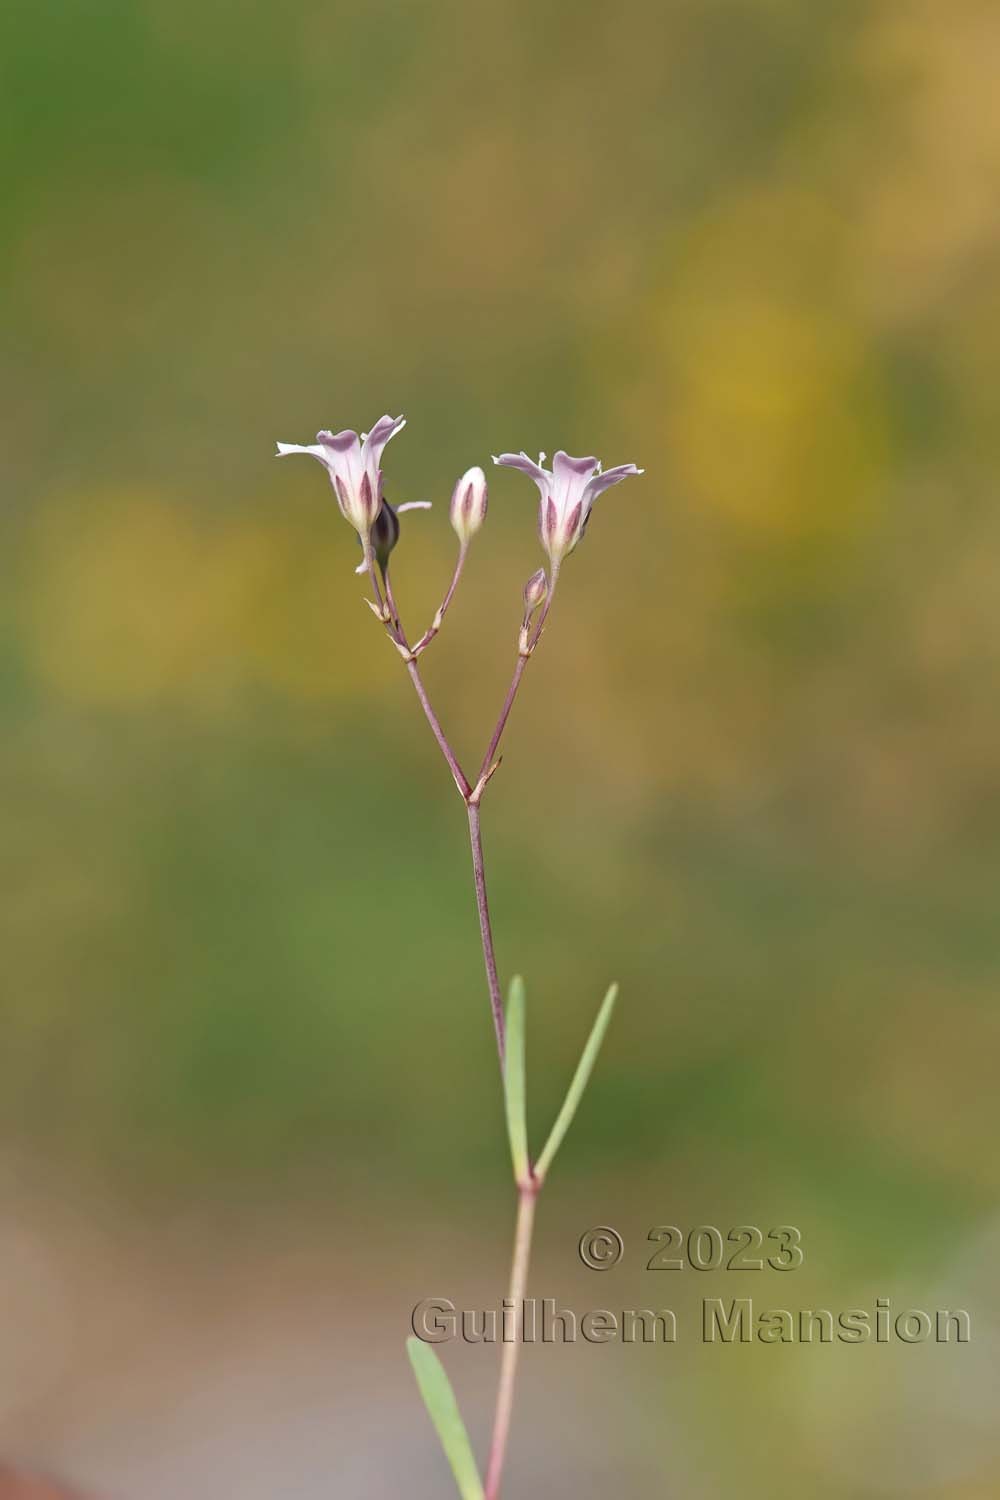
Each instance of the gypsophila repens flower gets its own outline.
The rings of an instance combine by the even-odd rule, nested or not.
[[[517,469],[534,479],[541,496],[538,527],[540,539],[555,569],[576,546],[584,534],[594,502],[603,491],[624,479],[645,472],[632,464],[621,465],[603,472],[600,463],[595,457],[574,458],[561,450],[555,453],[551,472],[543,467],[544,452],[537,464],[524,453],[505,453],[493,458],[495,464]]]
[[[405,418],[384,415],[368,433],[357,434],[353,429],[334,433],[325,430],[318,432],[315,446],[278,443],[278,456],[304,452],[316,458],[327,468],[342,513],[366,546],[383,503],[381,459],[386,443],[405,426]]]

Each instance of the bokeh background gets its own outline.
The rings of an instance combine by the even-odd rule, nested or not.
[[[995,1383],[997,1200],[1000,516],[995,497],[1000,373],[1000,13],[988,0],[677,0],[227,4],[215,0],[34,0],[5,9],[2,29],[4,527],[0,597],[3,1043],[0,1052],[0,1447],[4,1458],[71,1478],[110,1500],[446,1495],[450,1484],[402,1355],[411,1306],[433,1294],[476,1308],[503,1295],[513,1209],[461,811],[395,655],[362,605],[355,546],[317,464],[272,461],[273,445],[404,410],[410,425],[385,453],[389,498],[433,498],[435,511],[406,519],[394,573],[407,622],[428,622],[452,567],[446,502],[457,473],[505,448],[567,449],[647,469],[600,501],[518,705],[483,815],[502,970],[529,978],[531,1118],[546,1127],[607,981],[621,980],[622,1004],[597,1075],[542,1205],[532,1290],[576,1307],[674,1306],[683,1329],[675,1348],[537,1348],[526,1356],[510,1466],[509,1495],[637,1495],[984,1500],[1000,1492]],[[462,757],[481,754],[512,664],[522,582],[539,563],[533,485],[491,470],[491,514],[426,676]],[[759,1306],[967,1306],[974,1323],[969,1347],[703,1347],[695,1330],[701,1297],[753,1295]],[[645,1272],[650,1227],[797,1224],[807,1260],[796,1276]],[[496,1350],[457,1345],[443,1350],[480,1452],[488,1435]],[[578,1235],[605,1222],[623,1233],[626,1259],[602,1277],[579,1265]]]

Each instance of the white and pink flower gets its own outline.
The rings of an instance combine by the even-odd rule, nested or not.
[[[304,453],[315,457],[326,467],[342,513],[366,545],[383,504],[381,458],[387,442],[405,426],[405,418],[384,415],[368,433],[357,434],[353,429],[335,433],[320,430],[315,445],[277,444],[278,454]]]
[[[544,452],[537,464],[524,453],[505,453],[494,457],[494,464],[517,469],[533,478],[540,492],[539,531],[540,538],[554,568],[574,549],[584,534],[594,502],[602,492],[626,478],[645,472],[633,464],[621,465],[603,472],[600,463],[595,457],[574,458],[561,450],[555,453],[551,472],[543,467]]]

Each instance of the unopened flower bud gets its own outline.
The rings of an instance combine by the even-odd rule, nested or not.
[[[450,508],[451,525],[464,547],[481,527],[485,518],[487,509],[487,485],[484,471],[479,467],[472,467],[460,478],[453,491]]]
[[[395,511],[388,501],[383,499],[382,506],[372,527],[370,537],[372,549],[379,565],[384,571],[388,564],[389,556],[399,538],[400,524]]]
[[[548,581],[544,569],[538,569],[529,579],[524,588],[523,594],[526,616],[529,617],[544,603],[548,593]]]
[[[370,541],[372,552],[381,569],[385,571],[388,565],[389,557],[399,538],[400,532],[399,515],[407,511],[431,509],[431,503],[426,501],[407,502],[392,507],[383,497],[382,507],[373,525],[370,534]],[[355,571],[360,575],[368,570],[368,561],[364,558]]]

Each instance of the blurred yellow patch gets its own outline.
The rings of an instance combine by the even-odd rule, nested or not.
[[[186,703],[224,714],[237,694],[255,684],[305,698],[326,699],[377,690],[392,664],[390,651],[378,640],[358,645],[355,635],[365,618],[347,537],[334,538],[335,514],[331,514],[329,549],[318,543],[305,521],[298,525],[285,513],[261,522],[259,518],[202,516],[188,503],[152,493],[118,492],[79,495],[44,506],[35,531],[32,575],[26,594],[26,638],[40,675],[55,690],[76,701],[110,704]]]
[[[666,307],[659,323],[670,374],[665,399],[670,437],[683,480],[697,498],[738,522],[767,533],[826,538],[852,534],[868,515],[885,460],[885,420],[864,329],[837,291],[837,227],[811,198],[774,191],[740,199],[694,230],[671,274]]]
[[[863,57],[871,85],[897,106],[892,132],[876,143],[865,173],[859,176],[859,211],[856,228],[859,278],[875,315],[886,321],[908,320],[942,299],[951,299],[962,277],[980,275],[996,256],[996,185],[1000,171],[1000,106],[995,82],[1000,61],[1000,10],[986,0],[890,0],[872,9]]]

